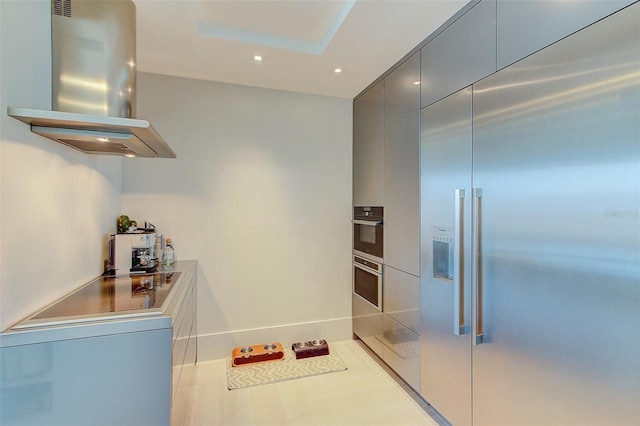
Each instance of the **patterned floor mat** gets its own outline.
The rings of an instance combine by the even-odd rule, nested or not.
[[[347,366],[339,354],[330,351],[329,355],[318,356],[302,359],[296,359],[294,352],[289,349],[285,349],[285,356],[283,360],[265,362],[261,363],[249,364],[233,367],[231,363],[231,357],[226,357],[226,365],[228,388],[230,390],[285,381],[310,376],[347,370]]]

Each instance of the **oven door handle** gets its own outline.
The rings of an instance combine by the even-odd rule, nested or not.
[[[371,226],[375,226],[382,225],[382,221],[373,221],[357,219],[354,219],[352,222],[353,224]]]
[[[367,265],[364,265],[354,262],[353,265],[355,267],[366,272],[370,273],[375,276],[380,277],[382,276],[382,273],[366,266]]]

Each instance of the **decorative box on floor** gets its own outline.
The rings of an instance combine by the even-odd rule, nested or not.
[[[296,355],[296,359],[308,358],[317,356],[328,355],[329,353],[329,348],[326,340],[322,339],[311,340],[313,341],[300,342],[292,344],[292,349]]]
[[[284,359],[284,351],[281,343],[276,342],[268,344],[242,347],[238,347],[233,350],[232,357],[232,363],[233,367],[245,364],[260,362],[273,361]]]

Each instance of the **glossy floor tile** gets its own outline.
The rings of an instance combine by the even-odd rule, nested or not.
[[[229,391],[226,382],[225,360],[202,362],[188,368],[194,369],[190,386],[177,390],[185,393],[173,407],[173,425],[195,426],[274,425],[341,425],[345,426],[368,425],[439,425],[436,421],[367,352],[358,341],[344,341],[331,343],[331,350],[340,354],[348,366],[349,370],[273,384]]]

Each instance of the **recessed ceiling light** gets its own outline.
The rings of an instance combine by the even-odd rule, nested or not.
[[[419,81],[414,81],[413,84],[415,85],[419,85],[422,83]]]
[[[128,153],[124,155],[126,156],[124,157],[131,158],[135,158],[135,155],[130,153]]]
[[[254,60],[259,62],[263,60],[261,59],[263,59],[261,55],[254,55]]]
[[[341,68],[335,68],[334,73],[339,73],[343,72],[343,69]]]

